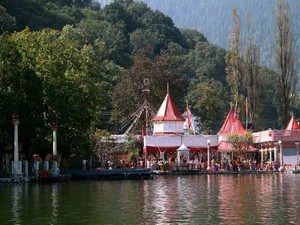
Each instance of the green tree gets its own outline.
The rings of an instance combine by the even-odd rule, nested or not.
[[[92,149],[92,143],[90,137],[99,110],[99,105],[94,103],[98,101],[99,91],[97,85],[98,65],[92,47],[87,45],[82,46],[75,42],[66,39],[62,32],[51,30],[43,30],[39,32],[32,32],[27,29],[20,33],[16,33],[12,36],[11,40],[17,44],[18,51],[21,56],[20,63],[24,68],[30,68],[40,82],[39,89],[41,94],[42,102],[38,104],[44,110],[38,115],[33,115],[43,120],[45,129],[50,129],[49,125],[54,121],[59,124],[58,134],[60,138],[59,145],[60,153],[67,155],[72,151],[89,153]],[[29,116],[27,113],[22,115],[18,112],[20,116],[25,118]],[[48,140],[51,140],[49,132]]]
[[[124,150],[128,153],[129,159],[130,160],[137,159],[138,155],[138,147],[136,143],[137,141],[133,135],[131,134],[130,134],[126,136],[126,140],[124,144]]]
[[[195,49],[196,45],[200,42],[208,42],[206,37],[203,34],[196,30],[184,29],[182,29],[181,32],[185,39],[187,43],[188,49]]]
[[[141,22],[147,31],[148,32],[152,33],[151,37],[157,37],[155,38],[159,40],[159,43],[155,46],[154,47],[154,53],[158,53],[164,49],[165,49],[167,45],[171,42],[178,43],[181,47],[186,48],[188,47],[186,41],[183,36],[179,29],[175,27],[173,22],[170,17],[168,17],[162,13],[157,11],[153,12],[154,11],[149,11],[142,17]]]
[[[98,57],[101,57],[101,60],[109,60],[121,66],[127,67],[131,65],[131,60],[127,49],[128,47],[128,40],[125,33],[117,26],[115,26],[111,23],[102,19],[100,13],[88,11],[85,18],[80,21],[76,26],[80,31],[83,35],[84,39],[84,44],[91,44],[94,48]]]
[[[76,18],[70,16],[63,12],[67,8],[58,8],[55,4],[51,4],[34,0],[24,0],[20,1],[16,0],[1,0],[1,5],[6,9],[9,14],[16,18],[16,30],[19,31],[25,29],[26,25],[32,29],[37,30],[50,27],[56,29],[60,29],[67,24],[72,24],[76,22]],[[74,8],[75,11],[78,10]],[[78,16],[78,13],[75,15]]]
[[[231,89],[232,100],[231,101],[232,106],[236,103],[238,103],[243,100],[241,96],[241,72],[240,51],[241,46],[240,27],[240,21],[237,9],[235,8],[234,7],[232,14],[233,22],[233,26],[231,34],[229,38],[229,44],[230,48],[225,57],[227,65],[226,69],[227,75],[227,82]]]
[[[264,108],[264,112],[269,112],[263,114],[263,119],[262,124],[261,126],[266,129],[270,128],[275,129],[280,129],[280,127],[278,123],[278,116],[275,103],[276,99],[276,73],[273,71],[266,68],[261,68],[261,86],[263,98],[261,99],[260,99],[262,103]]]
[[[290,9],[288,3],[283,0],[277,0],[276,9],[276,35],[275,48],[276,52],[275,55],[277,78],[277,84],[276,101],[277,109],[279,117],[279,121],[282,127],[286,126],[290,117],[290,113],[291,107],[295,98],[295,89],[297,81],[296,77],[295,68],[295,55],[294,36],[292,26],[292,21],[290,13]]]
[[[221,82],[224,86],[227,85],[226,80],[226,70],[225,72],[226,63],[224,58],[226,53],[225,50],[217,46],[209,44],[208,42],[197,42],[195,49],[190,50],[188,54],[184,58],[185,63],[186,61],[186,66],[190,68],[190,78],[195,78],[197,73],[199,74],[203,74]]]
[[[222,83],[206,76],[200,74],[192,83],[189,88],[188,93],[186,97],[189,103],[192,107],[191,107],[194,112],[200,119],[201,131],[209,134],[217,132],[217,129],[219,129],[222,118],[223,119],[224,115],[223,115],[226,108],[227,103],[229,99],[227,97],[226,91]]]
[[[251,132],[248,132],[244,134],[235,134],[237,133],[229,134],[227,137],[227,141],[234,147],[236,151],[245,151],[249,150],[249,147],[253,144],[254,138],[253,140],[253,136]]]
[[[264,107],[262,99],[263,99],[262,80],[261,68],[260,63],[260,53],[258,45],[253,44],[252,39],[250,35],[250,18],[248,17],[247,28],[248,26],[247,33],[247,41],[245,54],[243,60],[243,69],[244,77],[243,84],[248,102],[248,106],[243,105],[249,108],[245,110],[250,115],[245,115],[247,120],[253,125],[253,130],[257,131],[263,128],[262,124]]]
[[[131,0],[121,1],[119,0],[105,6],[101,12],[104,19],[110,23],[114,26],[115,26],[122,30],[123,33],[128,34],[135,30],[137,26],[136,22],[132,16],[127,10],[127,6],[132,3],[134,2]]]

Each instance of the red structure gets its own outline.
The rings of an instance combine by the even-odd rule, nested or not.
[[[217,144],[217,135],[190,135],[184,133],[184,124],[185,120],[176,106],[169,93],[167,89],[167,93],[155,117],[152,119],[154,128],[153,135],[148,135],[144,136],[144,152],[146,155],[150,153],[176,153],[180,146],[185,145],[190,151],[194,153],[207,150],[207,140],[210,140],[211,144],[211,148],[216,150]]]
[[[230,110],[219,132],[218,133],[218,150],[220,151],[227,152],[235,150],[233,146],[227,141],[227,136],[231,134],[244,134],[247,132],[237,117],[236,113],[234,110]]]
[[[292,116],[290,121],[287,126],[285,130],[300,130],[300,127],[295,117],[293,116]]]

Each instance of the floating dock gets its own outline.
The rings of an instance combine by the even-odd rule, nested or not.
[[[92,179],[103,180],[143,180],[152,179],[152,174],[150,169],[124,169],[102,170],[79,170],[65,169],[61,169],[60,172],[61,175],[70,175],[72,180]]]

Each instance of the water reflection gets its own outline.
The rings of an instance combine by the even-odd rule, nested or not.
[[[21,224],[21,220],[20,216],[22,208],[21,199],[21,195],[22,191],[20,186],[16,185],[13,185],[12,190],[12,206],[11,210],[12,214],[12,222],[15,224]]]
[[[145,203],[144,209],[145,219],[151,224],[187,224],[200,223],[215,224],[213,223],[220,220],[215,216],[218,211],[218,202],[216,188],[211,185],[211,180],[214,177],[208,176],[203,177],[195,176],[183,176],[181,177],[173,177],[157,178],[156,183],[146,182],[144,183]],[[206,191],[208,194],[203,195]]]
[[[57,185],[59,184],[54,184],[51,188],[51,205],[52,209],[50,223],[52,225],[57,223],[58,209],[58,195],[57,193],[58,189]]]
[[[41,185],[43,184],[0,185],[0,211],[1,225],[10,224],[99,224],[206,224],[212,225],[217,224],[227,225],[260,224],[280,225],[285,224],[299,224],[300,218],[300,194],[299,190],[300,182],[300,175],[285,174],[269,175],[250,174],[248,175],[218,175],[172,176],[158,176],[154,180],[140,181],[86,181]]]
[[[214,175],[187,177],[178,177],[158,178],[154,184],[147,182],[144,183],[145,202],[144,212],[146,220],[151,224],[229,224],[233,225],[250,224],[297,224],[300,218],[299,205],[300,198],[296,186],[300,181],[294,176],[292,180],[286,175],[260,175],[252,174],[250,175]]]
[[[259,209],[260,205],[255,202],[257,202],[256,195],[256,189],[251,177],[240,176],[236,175],[239,176],[234,179],[228,176],[219,176],[219,187],[220,191],[219,195],[220,205],[220,217],[223,224],[255,224],[252,218],[257,218],[257,210]]]

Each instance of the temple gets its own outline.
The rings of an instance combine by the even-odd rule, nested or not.
[[[284,165],[295,165],[299,164],[299,156],[300,130],[299,124],[294,116],[291,119],[285,130],[268,130],[253,133],[253,145],[246,146],[242,146],[241,149],[236,149],[232,144],[228,142],[228,136],[232,134],[242,135],[248,133],[239,120],[235,110],[231,109],[228,113],[217,135],[195,134],[195,127],[193,127],[191,115],[188,106],[185,114],[181,114],[171,96],[168,89],[167,93],[156,115],[152,120],[153,124],[153,134],[144,136],[144,144],[143,149],[145,160],[150,156],[154,156],[162,160],[172,160],[178,163],[198,161],[196,162],[204,162],[207,169],[211,169],[210,167],[211,161],[217,161],[222,169],[226,169],[226,166],[221,166],[226,162],[236,160],[241,164],[246,162],[249,170],[250,164],[257,169],[261,169],[265,166]],[[238,158],[233,155],[242,149],[243,153],[243,157]]]
[[[217,135],[192,135],[187,132],[184,132],[184,124],[186,121],[179,111],[169,93],[168,91],[163,102],[160,107],[156,116],[152,120],[154,129],[153,130],[153,134],[144,136],[144,153],[146,156],[150,154],[158,155],[159,154],[161,158],[166,158],[175,157],[179,163],[181,158],[183,160],[181,153],[185,155],[185,162],[196,157],[201,157],[200,153],[206,152],[208,144],[210,145],[209,147],[213,150],[217,150],[218,140]]]

